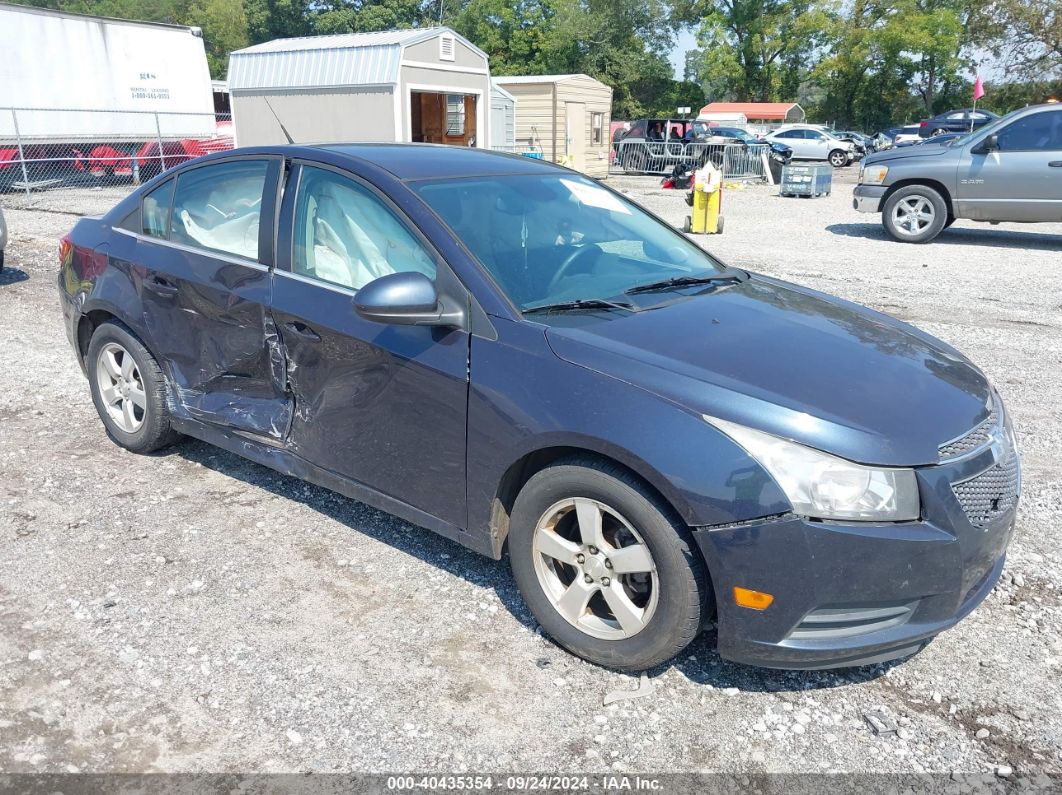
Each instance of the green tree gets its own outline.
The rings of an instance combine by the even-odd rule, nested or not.
[[[823,42],[831,21],[828,11],[816,0],[676,0],[676,9],[681,18],[698,25],[701,59],[697,69],[699,76],[724,87],[722,95],[709,98],[748,101],[794,100],[801,83],[809,72],[814,53]]]
[[[208,63],[211,75],[216,78],[224,78],[227,72],[229,52],[249,45],[249,40],[247,15],[241,0],[195,0],[182,15],[187,24],[202,27]]]

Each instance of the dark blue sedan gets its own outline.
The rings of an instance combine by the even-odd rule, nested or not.
[[[713,619],[721,656],[751,664],[798,668],[851,666],[910,655],[975,608],[1000,576],[1019,495],[1019,458],[1004,405],[981,371],[947,344],[882,314],[810,290],[724,265],[626,197],[568,169],[526,158],[447,146],[365,145],[244,149],[190,161],[151,180],[101,218],[82,218],[61,245],[60,295],[67,330],[109,437],[128,450],[147,454],[188,435],[398,515],[496,559],[508,553],[515,580],[539,624],[562,646],[596,663],[624,670],[644,670],[674,657]]]

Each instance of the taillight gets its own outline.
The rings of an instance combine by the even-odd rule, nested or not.
[[[929,126],[929,124],[928,120],[924,120],[920,122],[920,128],[925,128]]]
[[[72,242],[68,236],[64,236],[61,240],[59,246],[59,262],[61,266],[67,266],[72,263],[72,259],[74,247]]]

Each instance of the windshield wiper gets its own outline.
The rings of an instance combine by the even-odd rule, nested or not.
[[[552,303],[536,306],[523,310],[522,314],[545,313],[557,311],[565,311],[591,309],[621,309],[631,311],[637,311],[636,306],[630,302],[618,301],[596,298],[591,298]]]
[[[625,294],[629,295],[701,284],[710,284],[731,283],[743,281],[748,276],[742,271],[732,269],[715,274],[702,276],[684,276],[674,277],[626,289]]]

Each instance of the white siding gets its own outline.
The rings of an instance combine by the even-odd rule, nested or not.
[[[394,141],[393,92],[388,88],[361,88],[357,89],[330,89],[238,94],[231,97],[238,145],[243,146],[285,144],[286,140],[281,123],[296,143],[323,143],[381,141]]]

